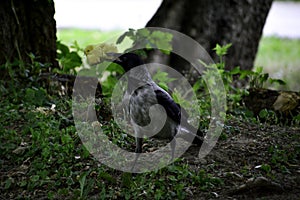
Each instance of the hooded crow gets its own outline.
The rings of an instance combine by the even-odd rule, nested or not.
[[[188,118],[187,112],[178,104],[177,104],[167,92],[156,84],[152,79],[142,59],[137,54],[131,53],[119,54],[113,53],[115,58],[113,62],[118,64],[123,67],[126,73],[128,82],[126,94],[129,95],[128,112],[135,133],[136,143],[135,153],[141,153],[142,150],[143,137],[148,136],[147,137],[151,136],[159,139],[167,139],[171,141],[170,143],[172,152],[171,158],[173,161],[176,144],[175,136],[180,137],[189,142],[192,142],[201,145],[203,141],[203,133],[189,124],[187,120]],[[155,123],[159,124],[162,120],[165,123],[156,131]],[[161,115],[163,109],[166,116]],[[132,70],[137,66],[139,70]],[[154,121],[154,126],[151,122]],[[136,162],[138,155],[135,161]]]

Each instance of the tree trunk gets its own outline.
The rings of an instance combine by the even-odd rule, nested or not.
[[[226,69],[232,69],[237,66],[239,66],[243,69],[251,70],[253,66],[258,47],[259,42],[267,15],[272,4],[272,0],[228,0],[224,1],[216,0],[188,0],[184,1],[180,0],[164,0],[154,16],[146,25],[148,27],[161,27],[173,29],[183,33],[193,38],[203,46],[215,61],[218,61],[212,50],[216,45],[217,43],[221,45],[232,43],[232,47],[230,49],[226,58]],[[171,66],[178,67],[181,71],[183,66],[188,67],[182,60],[175,60],[172,58],[170,62]]]
[[[2,0],[0,3],[0,22],[1,26],[0,37],[1,37],[0,44],[1,47],[0,52],[0,65],[18,60],[24,63],[28,63],[31,61],[28,55],[29,53],[33,53],[37,57],[37,61],[44,63],[51,63],[53,68],[58,66],[56,59],[56,23],[54,19],[54,2],[51,0],[29,0],[25,1],[21,0]]]

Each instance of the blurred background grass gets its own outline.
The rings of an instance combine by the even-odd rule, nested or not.
[[[254,67],[262,66],[264,68],[264,72],[269,73],[272,78],[282,79],[287,82],[286,86],[275,87],[277,89],[289,90],[296,91],[300,91],[300,82],[299,84],[300,76],[300,39],[290,39],[274,37],[270,37],[268,36],[261,39]],[[88,44],[95,44],[103,42],[116,42],[112,40],[112,38],[116,39],[123,31],[104,31],[94,30],[72,29],[58,29],[57,34],[57,38],[62,42],[70,47],[76,40],[81,48],[85,48]]]
[[[281,79],[287,82],[287,86],[280,87],[280,89],[298,91],[300,91],[300,82],[299,84],[300,76],[300,39],[291,39],[272,37],[263,37],[261,40],[255,62],[255,66],[261,66],[264,68],[264,72],[269,73],[272,78],[276,78]]]

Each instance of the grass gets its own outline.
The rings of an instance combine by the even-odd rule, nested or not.
[[[121,32],[120,31],[102,32],[94,30],[71,29],[59,29],[57,32],[57,39],[61,41],[68,45],[71,45],[75,42],[73,41],[77,41],[80,46],[83,47],[84,47],[90,44],[98,43],[103,42],[111,38],[113,37],[111,36],[117,35]]]
[[[257,56],[255,62],[255,66],[261,66],[264,68],[264,72],[269,73],[272,78],[276,78],[281,79],[287,82],[287,85],[280,89],[299,91],[300,89],[300,85],[297,83],[300,78],[300,40],[292,39],[284,39],[273,37],[265,37],[261,39],[261,40]],[[115,42],[117,38],[122,32],[120,31],[102,32],[95,30],[67,29],[59,29],[57,35],[57,39],[70,46],[76,41],[82,48],[90,44],[105,42]],[[126,47],[128,43],[124,43]],[[121,49],[125,49],[124,45]]]
[[[283,80],[287,82],[287,86],[283,89],[298,91],[300,90],[300,86],[298,81],[300,78],[300,40],[292,39],[287,39],[272,37],[264,37],[261,41],[255,63],[255,66],[261,66],[264,68],[264,72],[269,73],[272,78],[278,78]]]
[[[41,88],[37,88],[33,82],[26,85],[18,85],[16,93],[12,93],[9,88],[0,87],[0,91],[3,95],[0,99],[1,105],[0,112],[4,114],[0,116],[0,158],[1,167],[0,184],[1,198],[18,199],[40,199],[41,197],[49,199],[92,199],[93,195],[99,199],[135,199],[142,196],[146,199],[153,197],[157,199],[184,199],[188,194],[185,190],[192,190],[203,191],[222,184],[222,180],[211,175],[202,170],[193,170],[183,160],[179,160],[173,164],[160,170],[134,176],[128,173],[119,172],[103,165],[93,158],[80,141],[79,137],[74,124],[67,123],[67,119],[72,117],[71,108],[71,100],[66,97],[51,95]],[[54,109],[50,109],[50,104],[57,105]],[[0,86],[5,84],[0,80]]]

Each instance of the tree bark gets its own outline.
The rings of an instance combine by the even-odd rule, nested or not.
[[[188,0],[184,1],[180,0],[164,0],[152,19],[147,23],[146,27],[161,27],[173,29],[183,33],[193,38],[203,46],[215,61],[219,61],[218,60],[212,49],[218,44],[223,45],[230,43],[232,43],[232,47],[230,49],[226,58],[226,69],[230,70],[237,66],[243,69],[251,70],[253,66],[264,24],[273,0],[228,0],[224,1],[218,0]],[[182,70],[187,70],[189,67],[177,58],[171,58],[170,63]],[[185,65],[185,69],[181,68]]]
[[[55,13],[53,0],[29,0],[25,1],[21,0],[2,0],[0,3],[0,22],[1,26],[0,37],[1,37],[0,44],[1,47],[0,52],[0,66],[8,62],[11,63],[17,60],[23,63],[28,63],[31,61],[29,55],[27,54],[32,53],[37,57],[37,61],[44,63],[51,63],[53,68],[58,66],[56,59],[56,23],[54,19],[54,13]]]

